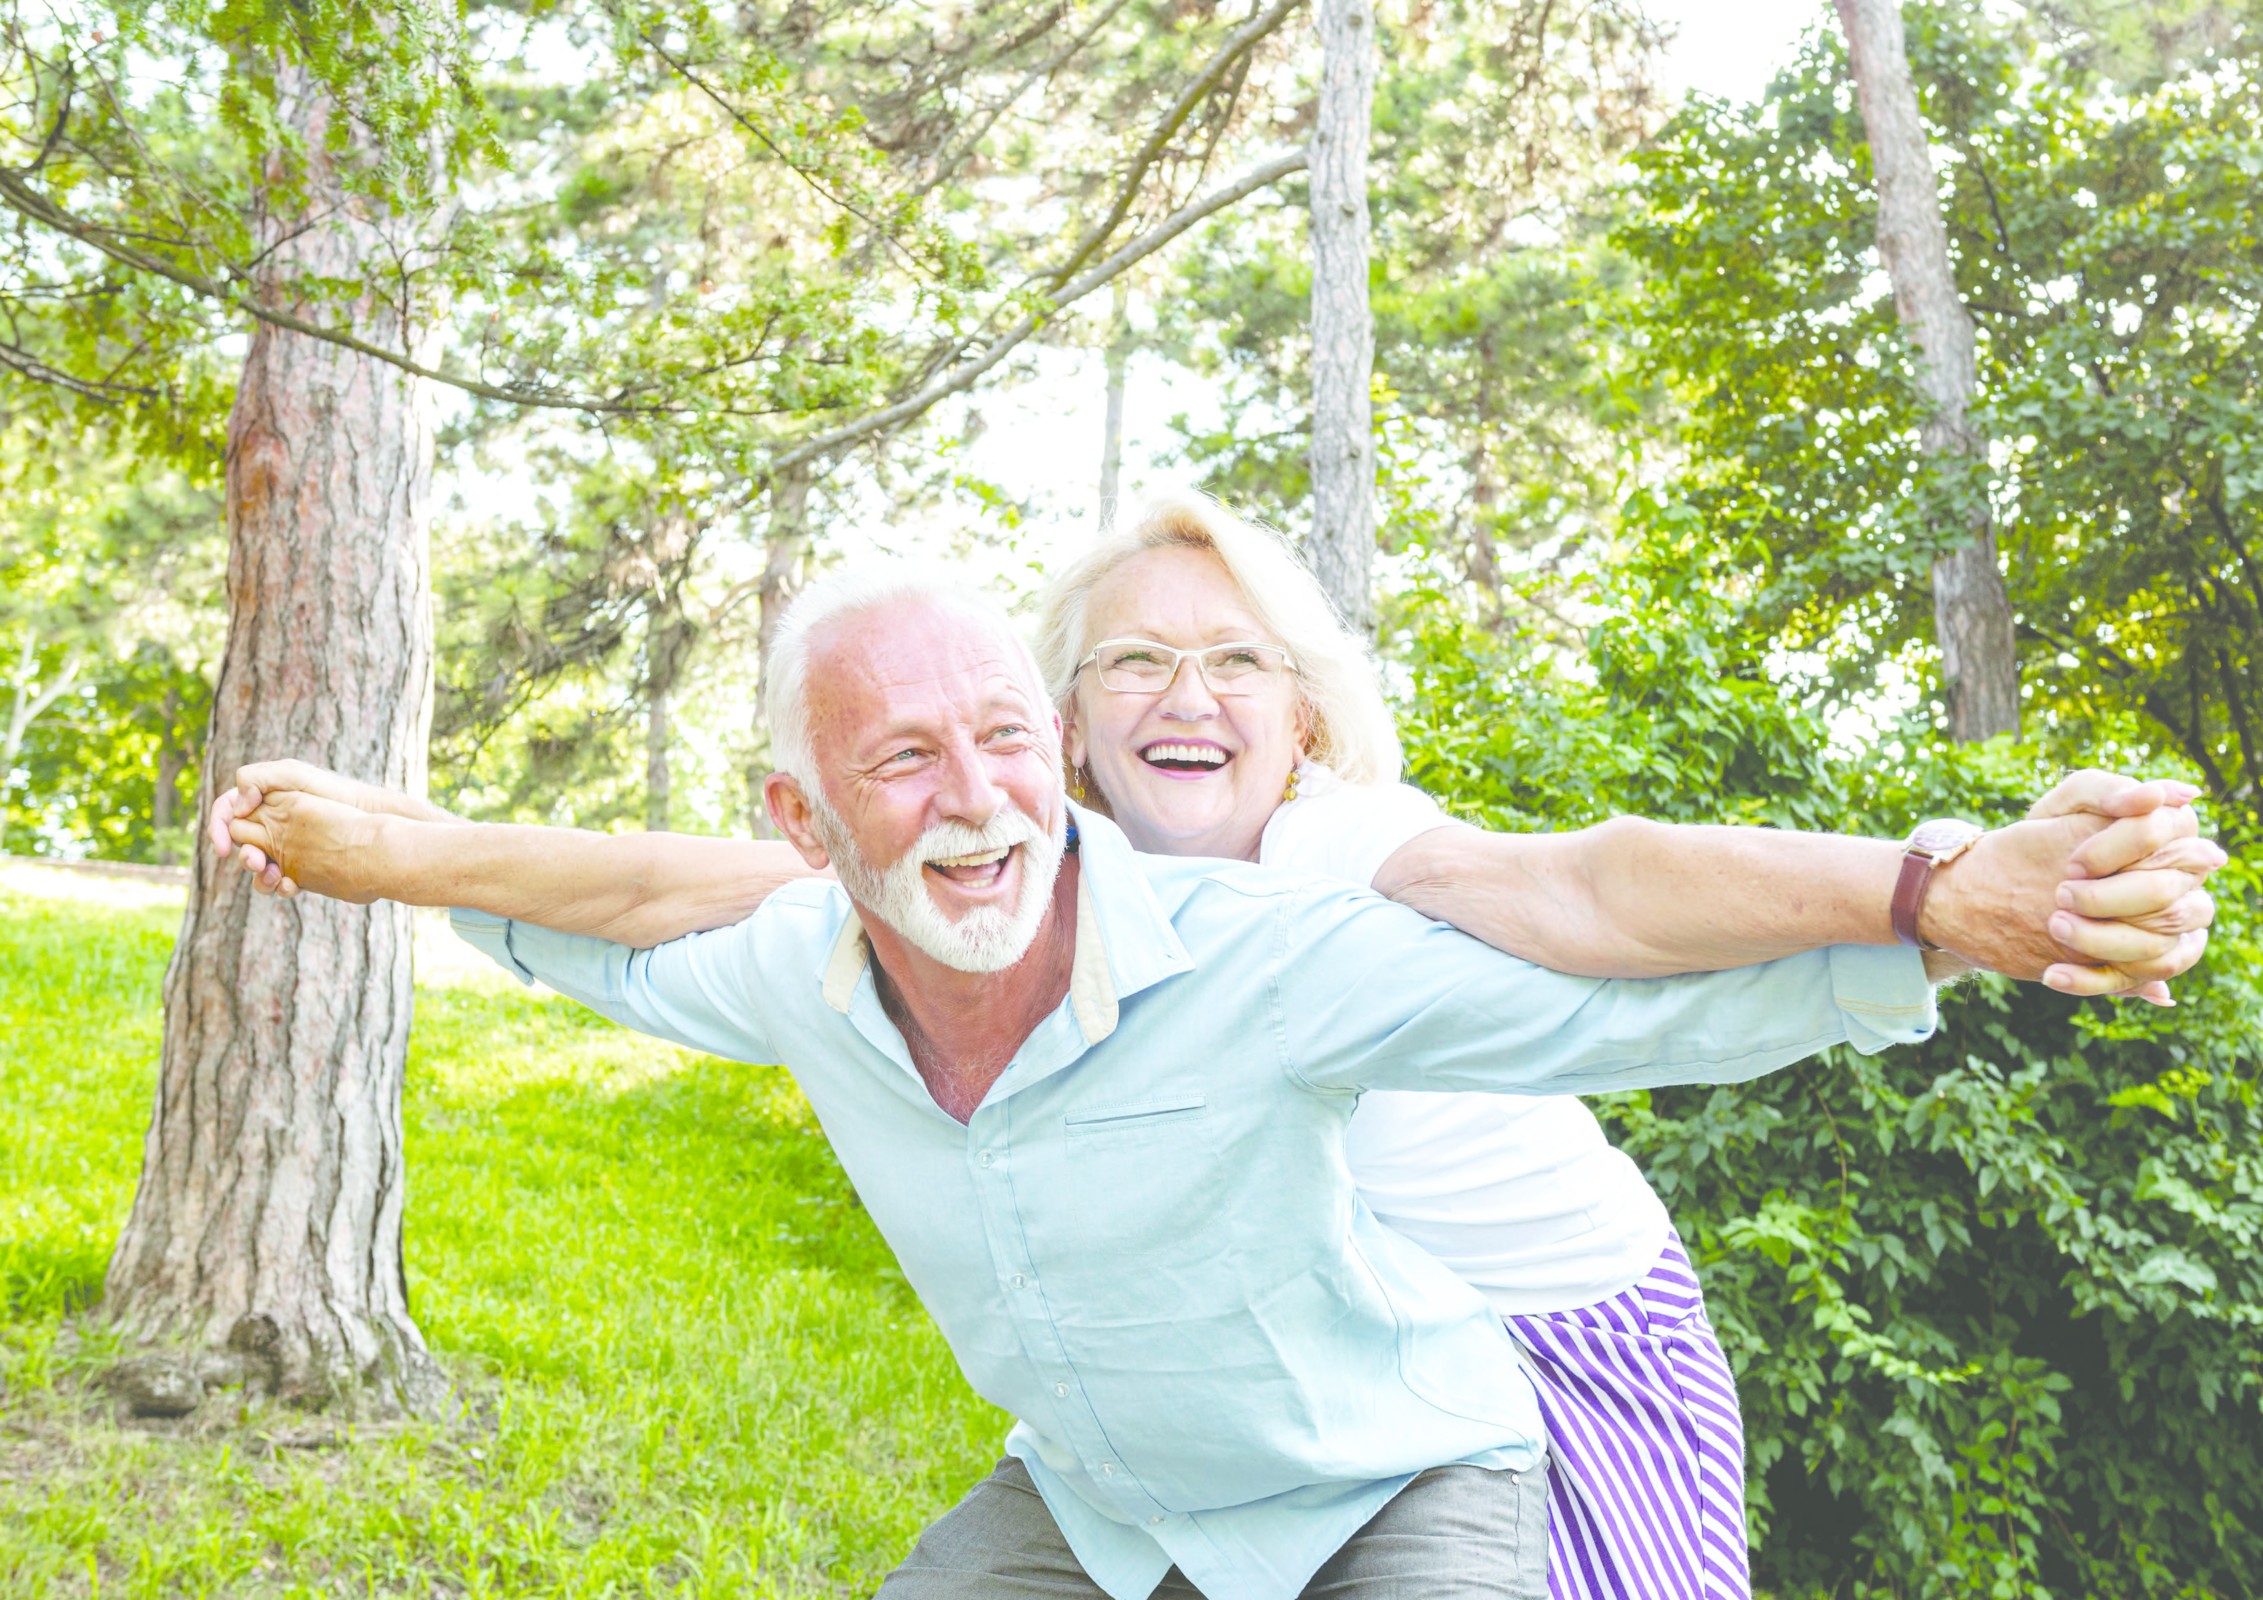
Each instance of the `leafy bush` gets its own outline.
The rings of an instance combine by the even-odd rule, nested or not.
[[[1925,1046],[1865,1060],[1843,1050],[1753,1084],[1618,1096],[1597,1107],[1664,1196],[1704,1270],[1712,1313],[1739,1372],[1749,1438],[1755,1565],[1762,1588],[1797,1596],[2252,1596],[2263,1560],[2263,1118],[2259,1108],[2257,875],[2234,870],[2217,881],[2224,915],[2209,958],[2169,1012],[2072,999],[1989,977],[1946,997],[1940,1032]],[[2051,752],[2034,746],[1940,747],[1919,727],[1889,727],[1870,749],[1837,750],[1815,710],[1790,703],[1768,670],[1765,639],[1742,632],[1732,601],[1737,573],[1677,540],[1675,512],[1638,505],[1647,543],[1639,558],[1580,597],[1601,616],[1582,659],[1533,634],[1477,627],[1444,593],[1411,601],[1404,721],[1413,778],[1476,820],[1513,828],[1575,827],[1616,813],[1894,833],[1931,814],[2014,819],[2051,776]]]

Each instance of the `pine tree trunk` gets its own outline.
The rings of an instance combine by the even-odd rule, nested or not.
[[[1115,284],[1113,317],[1105,361],[1106,399],[1102,459],[1100,472],[1098,529],[1104,534],[1114,527],[1119,511],[1123,423],[1130,342],[1126,311],[1127,292],[1121,280]]]
[[[278,1393],[307,1404],[343,1401],[378,1412],[429,1409],[446,1392],[409,1312],[402,1256],[404,1181],[400,1100],[411,1015],[410,919],[404,906],[259,897],[234,868],[198,849],[183,930],[166,977],[164,1045],[140,1185],[107,1276],[107,1311],[131,1337],[234,1346],[254,1358]],[[430,578],[426,529],[434,439],[428,396],[395,369],[330,344],[255,325],[227,432],[230,627],[205,752],[203,793],[217,793],[243,761],[292,756],[393,788],[422,793],[430,690]],[[409,225],[345,191],[324,147],[333,106],[306,72],[279,64],[280,115],[311,155],[300,215],[258,217],[264,279],[253,292],[312,316],[349,320],[364,339],[416,350],[420,332],[387,297],[293,302],[290,284],[304,277],[351,281],[414,245]],[[280,194],[281,166],[270,163],[267,192]]]
[[[1974,326],[1957,290],[1938,193],[1896,0],[1833,0],[1844,30],[1879,194],[1878,246],[1893,289],[1898,319],[1920,353],[1918,382],[1928,410],[1919,444],[1925,455],[1951,464],[1984,456],[1984,443],[1966,420],[1977,382]],[[1985,503],[1960,518],[1959,541],[1933,561],[1934,608],[1951,737],[1964,743],[2019,730],[2019,702],[2014,620]]]
[[[1376,466],[1372,411],[1373,329],[1368,293],[1369,229],[1366,174],[1371,128],[1376,45],[1371,0],[1317,0],[1316,17],[1323,53],[1323,77],[1311,146],[1310,235],[1313,269],[1310,309],[1313,399],[1311,458],[1315,520],[1305,545],[1306,560],[1348,625],[1363,634],[1372,631],[1371,574],[1375,535],[1374,495]]]
[[[783,470],[771,487],[768,523],[765,536],[765,566],[759,583],[758,662],[758,694],[753,714],[754,750],[747,773],[750,833],[763,839],[774,836],[762,795],[763,782],[772,768],[767,729],[763,715],[761,694],[766,692],[775,633],[798,587],[802,563],[809,547],[809,497],[815,476],[810,463],[800,463]]]

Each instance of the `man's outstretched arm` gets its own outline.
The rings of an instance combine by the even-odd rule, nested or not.
[[[780,842],[708,839],[670,834],[610,835],[575,829],[466,822],[428,803],[295,761],[248,765],[212,807],[208,828],[217,854],[235,857],[266,889],[287,895],[306,890],[359,903],[381,898],[417,905],[469,908],[512,920],[643,948],[742,921],[781,885],[814,875],[790,845]]]
[[[1623,817],[1577,833],[1505,835],[1452,825],[1418,836],[1390,857],[1374,883],[1378,891],[1514,954],[1560,971],[1595,977],[1650,977],[1747,965],[1831,944],[1891,944],[1889,908],[1903,853],[1899,842],[1751,827],[1670,826]],[[2199,836],[2188,786],[2087,771],[2072,775],[2037,803],[2029,818],[2052,829],[1998,830],[1939,875],[1927,902],[1924,933],[1976,965],[2081,994],[2136,993],[2165,1002],[2165,983],[2200,959],[2214,908],[2203,882],[2226,856]]]

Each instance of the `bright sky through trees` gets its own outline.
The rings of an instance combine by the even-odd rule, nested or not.
[[[1031,518],[1014,556],[1050,566],[1060,553],[1079,547],[1093,528],[1103,425],[1104,400],[1101,350],[1050,348],[1036,354],[1034,381],[987,392],[977,402],[984,429],[967,456],[967,470],[1025,498]],[[1773,74],[1792,61],[1803,32],[1830,21],[1827,7],[1804,0],[1653,0],[1645,9],[1677,31],[1661,62],[1662,85],[1675,100],[1693,92],[1733,100],[1757,100]],[[1178,442],[1166,424],[1183,412],[1199,423],[1216,423],[1211,381],[1151,358],[1132,361],[1127,384],[1123,470],[1126,502],[1185,480],[1172,458]],[[948,539],[946,527],[931,532]]]

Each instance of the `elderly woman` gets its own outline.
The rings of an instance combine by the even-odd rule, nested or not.
[[[1400,747],[1370,659],[1284,545],[1207,500],[1167,501],[1078,561],[1046,595],[1037,654],[1061,713],[1071,795],[1109,814],[1143,850],[1252,859],[1367,885],[1532,961],[1591,976],[1643,976],[1741,965],[1832,943],[1888,943],[1902,847],[1888,842],[1743,829],[1671,828],[1628,819],[1567,835],[1501,836],[1453,823],[1426,795],[1398,783]],[[1741,1596],[1749,1593],[1742,1502],[1743,1446],[1732,1375],[1705,1316],[1698,1284],[1661,1201],[1579,1101],[1470,1094],[1370,1094],[1353,1119],[1353,1173],[1370,1208],[1490,1297],[1525,1356],[1550,1433],[1550,1592],[1556,1596]],[[474,831],[430,899],[460,899],[475,882],[480,903],[523,920],[644,945],[738,920],[801,866],[785,845],[496,827]],[[2223,857],[2193,834],[2187,791],[2086,773],[2060,787],[2045,805],[2121,815],[2085,845],[2071,901],[2050,930],[2077,955],[2122,967],[2053,967],[2055,985],[2077,992],[2149,991],[2196,959],[2209,906],[2199,884]],[[230,820],[263,798],[300,788],[376,810],[404,810],[401,799],[290,762],[248,769],[214,807],[213,839],[227,854]],[[248,845],[239,858],[269,889],[294,887]]]
[[[1400,745],[1365,649],[1341,627],[1318,585],[1280,543],[1204,500],[1163,504],[1064,572],[1045,598],[1037,651],[1062,717],[1072,793],[1111,815],[1142,850],[1248,859],[1364,884],[1538,963],[1595,976],[1645,976],[1761,960],[1810,943],[1890,938],[1874,845],[1745,831],[1668,829],[1630,820],[1563,836],[1493,836],[1451,821],[1427,795],[1399,783]],[[1734,1378],[1707,1318],[1695,1273],[1658,1195],[1578,1099],[1383,1092],[1362,1099],[1346,1143],[1355,1179],[1373,1214],[1427,1249],[1492,1301],[1526,1357],[1549,1433],[1551,1596],[1747,1596],[1743,1444]]]

